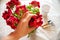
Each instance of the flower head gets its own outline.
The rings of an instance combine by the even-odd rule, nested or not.
[[[3,18],[7,20],[10,16],[11,14],[12,16],[12,12],[9,8],[8,11],[5,11],[2,16]]]
[[[16,7],[16,8],[15,12],[19,15],[23,13],[26,13],[28,11],[25,5],[20,6]]]
[[[6,5],[7,7],[5,8],[9,11],[5,11],[2,16],[6,21],[7,25],[11,26],[12,29],[15,29],[16,28],[18,24],[20,19],[24,13],[29,12],[33,13],[31,14],[37,14],[34,16],[32,16],[31,20],[29,22],[29,26],[32,27],[37,27],[41,26],[43,22],[42,21],[42,15],[40,15],[40,10],[39,12],[40,4],[40,3],[36,1],[32,1],[28,6],[24,5],[19,5],[21,4],[19,0],[10,0]],[[12,9],[15,8],[17,10]],[[37,7],[38,7],[38,8],[37,9]]]
[[[27,11],[26,5],[22,5],[21,7],[20,5],[20,11],[21,9],[23,13],[26,13]]]
[[[13,8],[15,4],[17,6],[21,4],[19,0],[11,0],[6,4],[7,6],[7,8]]]
[[[14,16],[10,16],[6,21],[7,25],[11,26],[11,28],[15,29],[17,25],[15,24],[18,24],[19,20],[15,17]]]
[[[36,1],[32,1],[30,4],[35,7],[39,7],[40,9],[40,3]]]
[[[30,21],[29,24],[31,27],[37,27],[41,26],[43,22],[42,21],[42,16],[40,15],[38,16],[33,16]]]
[[[20,5],[21,4],[19,0],[12,0],[10,1],[14,3],[14,5]]]

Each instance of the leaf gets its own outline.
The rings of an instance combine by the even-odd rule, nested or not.
[[[13,15],[19,19],[20,19],[20,15],[19,15],[15,13]]]
[[[32,5],[28,5],[27,8],[30,12],[31,11]]]

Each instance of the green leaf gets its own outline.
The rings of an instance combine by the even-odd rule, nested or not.
[[[16,17],[18,17],[18,15],[16,13],[12,14]]]
[[[27,8],[30,12],[30,9],[31,11],[32,5],[28,5]]]
[[[40,9],[32,7],[32,5],[28,5],[27,7],[30,12],[34,14],[35,14],[40,11],[38,10]]]
[[[20,19],[20,15],[19,15],[15,13],[13,15],[19,19]]]
[[[22,9],[21,11],[20,9],[20,13],[23,13]]]
[[[39,12],[39,9],[37,8],[34,9],[36,10],[34,11]]]
[[[31,8],[31,9],[30,13],[31,12],[34,14],[38,13],[37,12],[37,10],[35,8]]]
[[[31,12],[34,14],[35,14],[40,11],[39,10],[38,8],[31,8]]]

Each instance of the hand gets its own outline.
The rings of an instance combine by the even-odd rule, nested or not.
[[[16,33],[20,34],[21,38],[22,37],[26,35],[35,29],[37,27],[33,27],[29,28],[28,25],[29,22],[32,16],[35,16],[29,12],[26,13],[24,13],[17,27],[15,31]]]
[[[9,35],[7,37],[6,36],[4,40],[6,39],[11,40],[17,40],[22,37],[26,35],[37,28],[33,27],[29,28],[28,25],[29,22],[32,16],[35,16],[29,12],[26,13],[23,14],[21,19],[17,27],[14,32],[13,32]]]

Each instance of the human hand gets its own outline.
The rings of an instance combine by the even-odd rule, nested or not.
[[[32,31],[36,29],[36,27],[32,27],[30,28],[29,29],[28,24],[32,16],[35,16],[29,12],[23,14],[21,19],[17,27],[14,32],[13,32],[6,37],[2,39],[5,40],[17,40],[22,37],[26,35]]]
[[[26,35],[32,31],[36,29],[36,27],[30,27],[32,28],[27,27],[30,26],[28,24],[32,16],[34,16],[34,14],[32,14],[29,12],[23,14],[21,19],[15,31],[17,33],[21,35],[21,37],[25,36]]]

